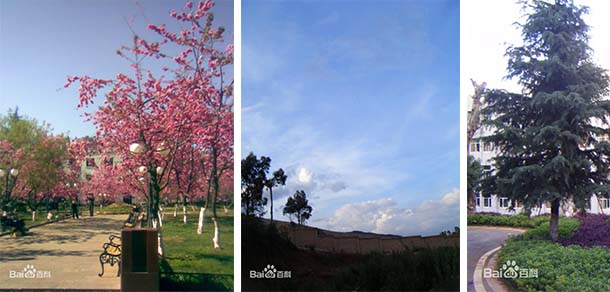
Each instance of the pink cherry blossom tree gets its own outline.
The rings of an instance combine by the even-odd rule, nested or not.
[[[161,233],[159,218],[160,195],[165,193],[175,185],[175,189],[183,192],[197,189],[196,184],[204,173],[209,176],[207,180],[212,182],[214,222],[216,217],[215,206],[219,188],[218,182],[224,171],[230,171],[233,167],[224,167],[232,157],[233,126],[232,105],[233,81],[228,82],[224,67],[232,65],[233,59],[233,45],[228,45],[220,51],[216,47],[224,42],[223,29],[213,27],[212,1],[199,2],[196,7],[189,1],[180,12],[171,11],[171,16],[186,27],[178,33],[169,32],[164,25],[148,25],[149,29],[161,36],[161,41],[151,42],[134,34],[132,46],[119,49],[116,53],[130,62],[134,71],[131,75],[120,73],[111,79],[93,78],[86,75],[69,77],[66,88],[75,82],[80,83],[78,108],[87,108],[94,104],[99,91],[104,91],[105,98],[102,104],[93,111],[85,113],[85,119],[94,123],[97,128],[96,137],[102,152],[121,156],[124,180],[130,183],[144,180],[147,186],[142,194],[149,204],[148,216],[150,224],[157,227]],[[148,61],[144,67],[144,60],[170,59],[174,64],[160,68],[169,75],[155,77]],[[194,161],[198,165],[210,166],[209,172],[189,166],[189,154],[195,159],[210,158],[211,162]],[[171,46],[170,52],[178,48],[179,54],[172,56],[163,52],[167,46]],[[215,248],[221,248],[216,234],[213,240]],[[201,152],[193,156],[193,151]],[[165,62],[151,63],[159,65]]]

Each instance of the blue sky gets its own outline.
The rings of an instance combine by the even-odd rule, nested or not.
[[[176,28],[175,23],[169,14],[172,9],[180,11],[186,1],[174,1],[148,0],[144,1],[126,0],[56,0],[52,1],[42,0],[0,0],[0,113],[5,114],[8,109],[18,106],[22,114],[50,123],[56,133],[68,133],[72,136],[93,135],[95,130],[91,124],[85,124],[76,108],[77,100],[77,85],[63,90],[67,75],[86,75],[102,78],[113,78],[118,72],[131,73],[129,63],[114,53],[122,46],[131,44],[132,35],[127,24],[130,20],[135,31],[145,37],[158,38],[146,29],[146,24],[166,24],[169,29]],[[215,25],[226,27],[225,37],[231,42],[233,31],[233,0],[217,0],[215,8]]]
[[[398,234],[435,234],[459,225],[459,5],[456,1],[338,1],[242,1],[242,122],[242,154],[244,158],[249,152],[272,157],[272,171],[282,166],[289,176],[287,186],[274,191],[276,216],[280,216],[286,197],[298,189],[305,189],[314,210],[310,225],[342,231],[356,230]]]

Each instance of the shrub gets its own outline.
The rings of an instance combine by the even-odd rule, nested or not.
[[[608,225],[608,220],[610,216],[606,215],[592,214],[585,214],[577,217],[581,223],[580,227],[571,237],[561,240],[562,245],[578,245],[584,247],[602,246],[610,248],[610,228]]]
[[[477,225],[500,226],[530,228],[539,226],[541,224],[550,220],[550,216],[536,216],[531,218],[524,214],[508,215],[503,215],[495,213],[479,213],[475,214],[468,214],[468,225]]]
[[[564,238],[568,238],[578,230],[581,222],[577,219],[569,217],[560,217],[558,231],[560,239]],[[540,225],[529,230],[520,236],[523,239],[539,239],[541,240],[550,239],[549,229],[550,227],[550,223],[547,216],[547,221],[540,224]]]
[[[538,269],[538,278],[518,278],[509,280],[520,291],[610,291],[610,282],[608,278],[610,271],[610,265],[608,261],[610,257],[610,250],[601,247],[589,248],[584,248],[577,246],[564,246],[544,240],[523,240],[511,239],[499,253],[499,266],[509,260],[514,261],[522,269]]]
[[[428,249],[415,252],[408,251],[386,255],[380,254],[370,254],[358,265],[344,269],[335,278],[335,289],[339,291],[428,291],[432,290],[451,291],[459,291],[459,248],[440,248],[436,249]]]

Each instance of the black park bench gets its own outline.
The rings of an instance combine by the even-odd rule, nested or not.
[[[141,221],[142,220],[140,210],[138,207],[134,206],[130,212],[128,218],[124,221],[123,226],[123,228],[132,228],[137,226]]]
[[[120,274],[121,245],[121,237],[117,235],[109,235],[109,241],[103,244],[103,252],[101,253],[99,258],[102,270],[102,271],[98,276],[103,276],[104,272],[104,264],[110,264],[110,266],[115,266],[113,265],[118,264],[119,268],[117,274],[118,277]],[[130,212],[128,217],[123,224],[123,228],[132,228],[137,226],[142,220],[140,210],[135,205]]]
[[[117,278],[120,274],[120,270],[121,248],[121,237],[116,235],[109,235],[109,242],[103,243],[103,251],[99,258],[102,270],[102,272],[98,276],[102,277],[104,273],[104,264],[110,264],[111,267],[118,263],[118,267]]]

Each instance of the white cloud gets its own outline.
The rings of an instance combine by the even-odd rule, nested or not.
[[[327,228],[339,231],[355,231],[353,230],[386,234],[409,235],[428,235],[437,234],[445,230],[453,230],[453,227],[459,226],[459,190],[455,187],[452,191],[446,194],[440,200],[428,200],[423,202],[418,206],[412,209],[400,207],[392,198],[385,198],[363,202],[346,204],[336,210],[333,216],[329,219]]]
[[[311,171],[304,167],[300,167],[297,171],[297,182],[302,185],[310,185],[312,182],[313,177],[313,173]]]

